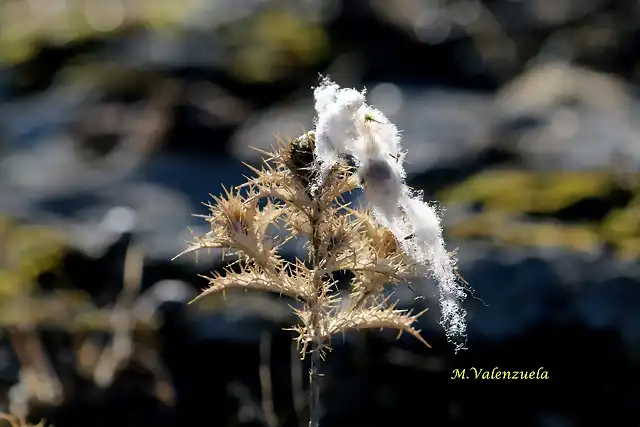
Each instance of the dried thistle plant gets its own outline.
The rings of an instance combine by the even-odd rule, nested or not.
[[[210,285],[195,299],[232,289],[258,289],[285,295],[299,302],[294,309],[301,322],[293,328],[302,358],[311,353],[310,389],[310,427],[319,425],[318,365],[331,344],[331,337],[351,330],[392,328],[410,334],[429,347],[413,324],[420,315],[399,309],[383,292],[385,285],[407,284],[413,276],[428,275],[436,279],[439,285],[443,326],[449,339],[456,344],[456,350],[464,348],[465,334],[464,310],[460,304],[467,294],[456,273],[454,258],[444,248],[439,217],[433,207],[422,201],[422,195],[406,186],[402,162],[405,156],[396,127],[380,112],[365,103],[365,92],[340,88],[326,78],[314,91],[318,116],[313,130],[288,143],[280,141],[277,147],[267,153],[261,170],[248,166],[255,174],[244,184],[213,197],[209,214],[202,217],[210,224],[210,231],[194,240],[182,254],[212,248],[232,251],[238,258],[224,273],[206,277]],[[287,239],[278,240],[268,234],[269,227],[283,225],[293,238],[308,238],[309,260],[290,262],[280,257],[279,250]],[[353,208],[344,203],[343,195],[358,188],[363,189],[372,209]],[[348,297],[340,296],[333,275],[337,271],[349,271],[353,274]]]

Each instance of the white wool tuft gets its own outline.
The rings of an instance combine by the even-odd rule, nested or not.
[[[363,182],[363,186],[375,220],[392,231],[407,253],[417,263],[423,266],[430,276],[437,280],[440,296],[441,322],[448,340],[456,345],[456,350],[465,349],[466,335],[465,311],[462,304],[466,297],[466,290],[458,281],[455,271],[456,260],[451,258],[445,247],[440,220],[434,208],[422,201],[422,194],[413,192],[405,183],[406,173],[403,166],[405,154],[398,129],[382,112],[366,104],[365,92],[347,88],[343,89],[325,77],[314,90],[315,104],[317,115],[315,131],[316,143],[314,152],[320,171],[318,180],[312,188],[313,192],[322,187],[331,169],[342,155],[348,154],[354,156],[359,168],[358,173]]]
[[[315,101],[315,106],[317,114],[315,134],[316,142],[315,155],[320,167],[319,181],[315,183],[315,189],[321,187],[329,172],[338,160],[339,155],[346,153],[350,141],[357,137],[357,131],[354,116],[358,110],[365,102],[365,94],[353,89],[339,89],[336,84],[324,79],[314,91]]]

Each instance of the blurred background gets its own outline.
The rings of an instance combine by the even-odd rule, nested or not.
[[[458,248],[460,271],[476,292],[468,299],[469,349],[455,355],[437,322],[438,309],[433,282],[413,283],[422,300],[406,289],[397,291],[403,308],[432,308],[419,325],[433,349],[387,332],[360,333],[337,341],[324,366],[323,426],[639,426],[640,417],[640,0],[0,0],[0,410],[61,426],[306,426],[306,364],[291,347],[289,301],[260,293],[232,294],[186,305],[207,282],[198,276],[223,267],[219,253],[170,261],[190,237],[187,227],[202,233],[203,202],[226,186],[244,182],[242,160],[257,166],[261,157],[248,147],[269,148],[277,136],[290,139],[311,128],[314,114],[311,86],[325,73],[344,87],[368,88],[368,99],[402,129],[410,184],[442,203],[448,249]],[[547,381],[452,381],[452,370],[470,368],[549,371]],[[288,247],[286,257],[305,256],[300,245]]]

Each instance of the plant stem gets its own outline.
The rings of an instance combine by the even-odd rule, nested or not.
[[[320,376],[319,372],[320,356],[320,347],[317,340],[314,340],[312,348],[310,373],[309,380],[309,392],[310,414],[309,427],[319,427],[321,413],[320,408],[320,386],[319,382]]]
[[[313,278],[316,292],[313,297],[308,302],[311,313],[311,326],[312,338],[311,361],[309,376],[309,408],[310,414],[309,427],[319,427],[321,414],[320,401],[320,381],[319,366],[321,361],[320,352],[322,349],[322,344],[320,336],[320,328],[319,315],[320,311],[318,299],[323,290],[323,282],[321,277],[316,273]],[[320,262],[320,238],[319,234],[320,208],[319,203],[315,200],[311,221],[312,233],[311,259],[315,272],[319,268]]]

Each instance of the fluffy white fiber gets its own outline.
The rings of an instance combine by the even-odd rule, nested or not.
[[[351,155],[356,159],[359,175],[363,182],[366,198],[371,205],[374,218],[382,225],[389,228],[403,245],[406,252],[437,282],[440,296],[441,322],[448,340],[456,346],[456,351],[466,347],[466,313],[462,306],[466,293],[465,288],[458,281],[455,271],[455,261],[446,250],[439,217],[435,209],[423,201],[422,193],[412,191],[405,183],[406,173],[403,167],[405,153],[401,146],[400,135],[395,125],[386,118],[383,113],[366,104],[365,92],[349,88],[342,88],[325,77],[314,90],[315,106],[317,114],[315,130],[316,147],[315,154],[321,172],[313,189],[321,188],[329,172],[341,155]]]

